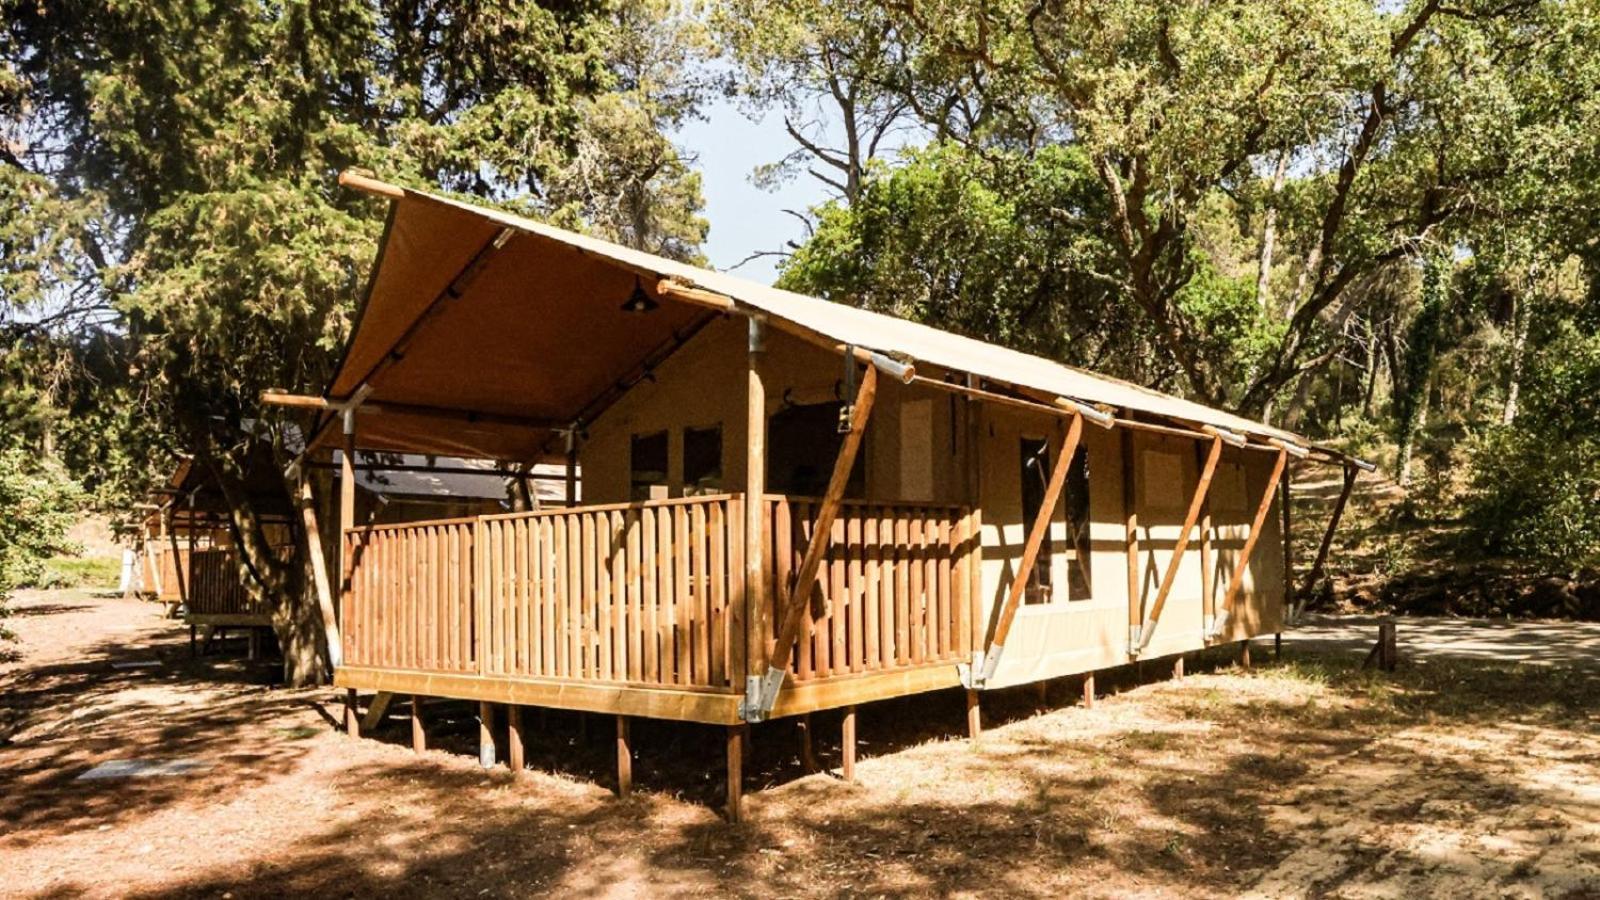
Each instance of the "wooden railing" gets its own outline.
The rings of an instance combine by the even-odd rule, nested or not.
[[[346,663],[350,665],[743,693],[745,673],[759,670],[771,652],[774,606],[788,590],[815,518],[815,500],[768,496],[765,538],[771,542],[768,604],[754,628],[765,637],[751,666],[746,636],[743,497],[718,495],[363,528],[345,531],[345,550],[352,574],[341,594]],[[792,670],[799,681],[969,660],[974,640],[977,518],[961,506],[851,503],[840,514],[814,597],[822,613],[794,656]]]
[[[979,531],[977,517],[964,507],[847,501],[832,526],[831,541],[813,593],[811,628],[801,636],[789,667],[796,681],[971,660],[977,615],[975,604]],[[819,501],[796,498],[768,498],[774,572],[772,602],[783,602],[811,535]],[[769,610],[762,620],[768,624],[775,618]]]
[[[351,573],[342,592],[342,629],[345,660],[348,664],[458,673],[478,672],[477,643],[475,635],[473,557],[477,519],[459,519],[371,527],[345,532],[345,553]]]
[[[264,613],[265,609],[253,599],[240,577],[238,558],[232,549],[212,548],[184,551],[186,559],[186,573],[189,577],[187,609],[192,614],[213,614],[246,615]]]
[[[480,521],[478,583],[487,587],[478,602],[484,626],[484,674],[742,690],[744,637],[730,633],[732,601],[743,596],[743,502],[739,497],[719,496],[483,517]]]

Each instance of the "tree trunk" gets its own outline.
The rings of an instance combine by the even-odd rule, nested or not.
[[[294,579],[297,590],[282,596],[272,607],[272,623],[283,657],[283,677],[286,685],[296,687],[325,684],[331,680],[327,642],[312,581],[308,571],[302,571],[301,576]],[[298,569],[308,569],[310,562],[304,559]]]
[[[1276,234],[1277,202],[1285,181],[1289,154],[1286,150],[1280,152],[1265,209],[1256,291],[1258,306],[1264,311],[1270,311],[1270,277],[1275,251]]]
[[[1517,415],[1524,355],[1528,332],[1528,300],[1526,296],[1517,296],[1513,291],[1512,298],[1512,334],[1508,375],[1505,399],[1502,415],[1502,425],[1512,425]]]
[[[1362,406],[1362,418],[1369,421],[1373,413],[1373,404],[1377,379],[1377,372],[1380,361],[1380,357],[1377,351],[1377,334],[1368,321],[1368,336],[1365,349],[1366,368],[1366,383]]]

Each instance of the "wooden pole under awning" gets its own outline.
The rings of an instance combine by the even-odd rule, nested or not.
[[[1271,508],[1272,501],[1279,487],[1281,478],[1285,470],[1288,452],[1281,448],[1268,479],[1245,542],[1234,565],[1233,571],[1215,626],[1217,636],[1224,634],[1229,624],[1237,596],[1241,588],[1244,575],[1247,570],[1254,550]]]
[[[1080,415],[1074,415],[1061,445],[1057,450],[1057,458],[1051,472],[1040,508],[1030,528],[1017,569],[984,652],[982,673],[973,673],[973,683],[980,686],[993,676],[1040,550],[1047,539],[1054,513],[1064,489],[1066,478],[1081,439],[1084,418]]]
[[[851,472],[873,407],[877,382],[877,369],[867,365],[852,406],[849,427],[835,461],[825,494],[819,505],[810,540],[793,584],[774,623],[776,638],[771,660],[759,686],[758,699],[760,709],[746,709],[747,719],[757,719],[769,712],[786,674],[794,646],[800,635],[820,566],[831,541],[832,526],[841,507]]]
[[[1214,436],[1182,526],[1148,617],[1141,623],[1137,642],[1134,646],[1134,655],[1141,653],[1148,645],[1176,578],[1177,573],[1205,502],[1221,453],[1224,440],[1221,436]]]

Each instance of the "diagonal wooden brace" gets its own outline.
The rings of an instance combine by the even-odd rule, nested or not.
[[[1328,526],[1321,540],[1317,554],[1299,594],[1308,595],[1320,578],[1330,551],[1332,540],[1339,524],[1358,475],[1358,468],[1350,464],[1345,464],[1343,485],[1335,505]],[[1298,597],[1288,597],[1293,610],[1297,613],[1300,605]]]
[[[847,431],[833,468],[803,560],[782,609],[778,611],[776,641],[768,670],[758,684],[748,685],[743,713],[747,721],[761,721],[770,713],[788,670],[789,661],[798,638],[822,561],[830,543],[832,526],[842,505],[850,474],[857,456],[875,399],[877,368],[868,364],[856,394]]]
[[[1070,468],[1082,435],[1084,416],[1074,413],[1048,481],[1039,512],[1031,525],[1015,575],[981,658],[981,667],[975,662],[971,686],[981,686],[993,675],[1039,553],[1045,541]]]
[[[1288,450],[1280,444],[1272,472],[1268,479],[1244,545],[1235,563],[1221,609],[1216,618],[1212,637],[1222,635],[1225,631],[1255,547],[1261,533],[1286,465]]]
[[[1219,462],[1225,437],[1215,433],[1181,529],[1150,612],[1133,637],[1131,655],[1138,656],[1146,649],[1174,583],[1192,533],[1203,509],[1216,468]]]

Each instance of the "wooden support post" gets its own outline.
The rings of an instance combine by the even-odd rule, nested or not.
[[[1239,665],[1242,669],[1249,670],[1251,667],[1251,649],[1249,640],[1241,640],[1239,643],[1238,660]]]
[[[1185,655],[1179,654],[1174,660],[1172,677],[1174,681],[1182,682],[1185,674]]]
[[[1148,645],[1174,583],[1193,530],[1205,505],[1208,492],[1222,452],[1223,437],[1214,436],[1183,523],[1148,617],[1140,625],[1136,652],[1142,652]]]
[[[347,733],[350,737],[360,737],[360,718],[358,712],[358,695],[356,689],[351,688],[346,691],[345,718],[345,726]]]
[[[620,797],[630,796],[632,784],[632,766],[633,760],[630,743],[630,718],[619,714],[616,718],[616,744],[618,791]]]
[[[843,779],[847,782],[853,782],[855,778],[855,767],[857,751],[857,706],[849,706],[845,708],[842,723],[842,756],[841,771]]]
[[[981,717],[981,700],[979,691],[968,689],[966,693],[966,714],[969,739],[975,741],[981,737],[982,726]]]
[[[1356,480],[1358,471],[1354,465],[1345,465],[1343,484],[1332,512],[1329,523],[1320,542],[1314,561],[1300,590],[1300,595],[1308,595],[1315,587],[1323,572],[1331,547],[1331,543],[1346,506]],[[1286,591],[1292,589],[1293,582],[1287,577],[1288,568],[1287,543],[1286,544],[1285,568],[1286,574]],[[1288,535],[1288,517],[1285,513],[1284,532]],[[1286,509],[1288,505],[1288,493],[1283,496]],[[1292,604],[1296,598],[1289,596],[1286,601]]]
[[[507,706],[508,766],[512,772],[517,773],[522,771],[525,767],[525,736],[523,728],[522,706],[514,704]]]
[[[1287,452],[1281,448],[1276,456],[1274,468],[1265,488],[1244,544],[1234,564],[1234,568],[1224,597],[1220,616],[1217,625],[1219,635],[1225,632],[1233,613],[1234,606],[1255,548],[1271,508],[1271,504],[1286,466]]]
[[[984,651],[984,669],[977,681],[980,685],[993,676],[1041,548],[1048,538],[1051,523],[1082,434],[1083,416],[1075,413],[1071,418],[1066,435],[1057,450],[1057,459],[1051,471],[1036,519],[1032,522],[1015,574]]]
[[[197,640],[197,627],[193,624],[189,624],[189,654],[192,659],[198,657]]]
[[[1274,634],[1274,661],[1281,661],[1282,655],[1282,633],[1278,632]]]
[[[1125,520],[1125,545],[1127,576],[1128,652],[1131,656],[1137,649],[1138,635],[1143,618],[1142,587],[1137,505],[1135,437],[1131,429],[1121,428],[1120,433],[1122,496]]]
[[[776,641],[766,677],[774,680],[786,672],[793,649],[801,633],[819,570],[831,540],[832,526],[842,505],[845,490],[873,407],[877,376],[876,366],[867,366],[853,404],[849,428],[835,461],[826,492],[817,509],[817,515],[810,540],[784,608],[779,615]]]
[[[297,501],[300,508],[308,557],[311,564],[314,586],[331,664],[336,669],[342,665],[342,643],[324,549],[317,519],[315,499],[308,465],[300,472]],[[343,546],[342,534],[339,545]]]
[[[344,538],[345,532],[355,526],[355,510],[356,494],[354,414],[347,411],[344,415],[345,423],[344,439],[341,457],[340,488],[340,517],[338,533],[340,552],[340,592],[342,597],[349,590],[353,560]]]
[[[1049,680],[1042,680],[1034,683],[1036,704],[1039,709],[1044,709],[1048,707],[1049,703]]]
[[[820,770],[815,755],[811,717],[808,712],[795,718],[800,741],[800,761],[803,771],[807,774],[812,774]]]
[[[765,335],[762,320],[751,318],[748,325],[746,365],[747,372],[745,489],[743,530],[744,590],[742,610],[736,607],[731,618],[730,627],[743,622],[744,668],[733,673],[738,678],[761,677],[766,671],[768,653],[766,644],[769,591],[766,557],[768,550],[764,534],[765,521],[767,411],[762,367]]]
[[[425,752],[427,741],[426,726],[422,711],[422,697],[412,694],[410,705],[410,716],[412,747],[414,752],[420,754]]]
[[[374,696],[361,723],[362,732],[373,732],[379,729],[383,722],[394,697],[393,692],[383,691],[377,691]]]
[[[479,703],[479,763],[484,769],[492,768],[496,763],[496,750],[493,732],[494,706],[490,702],[484,701]]]
[[[1096,692],[1095,679],[1095,672],[1089,672],[1084,675],[1083,686],[1083,704],[1085,708],[1093,709],[1095,705],[1095,696]]]
[[[1216,603],[1214,569],[1215,563],[1212,544],[1213,526],[1209,500],[1209,491],[1202,501],[1201,517],[1199,525],[1200,554],[1202,571],[1201,583],[1202,589],[1202,635],[1209,635],[1214,624]],[[1205,453],[1200,442],[1195,442],[1194,448],[1197,467],[1203,467],[1205,463]]]
[[[565,506],[570,509],[578,504],[578,486],[577,481],[578,455],[577,436],[575,431],[569,431],[567,435],[566,448],[566,460],[564,477],[565,485],[564,490]]]
[[[743,821],[742,782],[742,770],[744,737],[747,725],[727,725],[726,738],[726,814],[729,822],[736,823]]]

